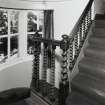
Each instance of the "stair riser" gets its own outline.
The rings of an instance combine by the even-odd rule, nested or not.
[[[96,21],[94,25],[96,26],[94,27],[96,27],[99,28],[97,27],[101,28],[105,28],[105,22],[103,21]]]
[[[75,78],[74,77],[71,84],[72,88],[73,88],[79,92],[79,93],[83,94],[89,98],[96,101],[98,103],[99,101],[100,105],[105,105],[105,15],[98,15],[98,13],[95,17],[95,20],[93,24],[92,30],[89,37],[88,38],[88,46],[86,46],[83,50],[84,58],[83,58],[79,61],[78,66],[79,72]],[[93,105],[97,105],[95,104],[90,104]],[[83,105],[85,105],[84,103]]]
[[[88,41],[89,45],[96,48],[105,49],[105,42],[92,39],[89,39]]]
[[[93,35],[91,36],[100,36],[98,37],[102,36],[100,37],[105,37],[105,30],[101,29],[96,29],[98,28],[91,30],[93,31]]]
[[[98,46],[96,43],[92,42],[91,47],[96,48],[100,50],[103,50],[101,49],[105,50],[105,48],[102,44],[98,44]],[[89,44],[90,46],[90,43]]]
[[[105,70],[102,70],[104,71],[98,69],[92,68],[88,67],[90,68],[86,67],[84,67],[80,65],[78,67],[80,72],[85,73],[83,74],[87,74],[94,77],[95,78],[97,78],[103,81],[104,83],[105,77],[105,72],[102,72],[105,71]]]
[[[93,53],[92,51],[92,53],[85,50],[84,52],[84,56],[89,57],[95,60],[103,61],[104,63],[105,59],[105,55],[104,57],[102,54]]]

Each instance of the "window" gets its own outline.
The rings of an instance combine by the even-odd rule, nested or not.
[[[28,54],[33,54],[34,50],[34,46],[32,42],[32,39],[36,31],[39,30],[41,35],[44,35],[42,34],[43,32],[43,12],[35,11],[29,11],[27,15],[27,19],[28,17],[27,21],[28,19],[27,25],[28,39],[27,50]]]
[[[15,10],[12,10],[0,9],[0,63],[3,63],[10,59],[16,58],[18,55],[18,37],[19,33],[18,29],[19,25],[18,27],[19,17],[19,12]]]
[[[22,58],[22,59],[27,56],[32,55],[34,51],[34,42],[33,44],[32,40],[37,30],[38,32],[39,30],[39,34],[46,38],[53,38],[53,25],[52,27],[53,19],[53,11],[47,10],[41,11],[35,10],[25,10],[7,9],[1,8],[0,11],[0,64],[4,63],[9,61],[9,62],[13,60],[14,63],[14,59],[18,60],[20,60],[16,58]],[[31,58],[30,56],[29,59]],[[44,26],[45,24],[45,28]]]
[[[11,34],[18,33],[18,29],[19,19],[19,12],[13,10],[10,15],[10,26]]]
[[[8,33],[8,14],[6,10],[2,10],[1,8],[0,13],[0,36],[5,35]]]
[[[44,20],[43,11],[35,11],[21,10],[5,9],[0,9],[0,64],[4,63],[8,61],[11,61],[20,57],[27,56],[27,54],[30,55],[32,55],[34,50],[34,46],[32,42],[32,39],[34,35],[37,30],[40,30],[40,33],[43,37],[43,22]],[[21,54],[22,53],[24,54]]]

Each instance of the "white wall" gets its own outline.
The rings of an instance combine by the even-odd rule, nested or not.
[[[48,3],[46,4],[46,8],[50,9],[49,8],[55,9],[54,10],[54,25],[55,35],[55,39],[61,40],[59,39],[61,39],[61,35],[65,34],[69,35],[71,31],[76,23],[78,19],[82,13],[89,0],[71,0],[69,1],[70,0],[63,2],[56,4],[58,3]]]
[[[29,87],[30,85],[31,80],[32,76],[32,61],[29,61],[21,63],[15,65],[11,67],[9,67],[0,71],[0,91],[12,88],[19,87]]]
[[[73,0],[59,3],[37,3],[31,2],[33,3],[27,2],[18,2],[15,0],[10,0],[4,1],[6,0],[0,0],[0,6],[4,7],[17,8],[38,9],[54,9],[54,30],[55,38],[59,40],[61,39],[61,35],[64,34],[69,34],[73,28],[78,19],[82,13],[82,12],[86,5],[89,0]],[[30,84],[32,73],[32,61],[28,61],[26,62],[20,63],[11,67],[4,69],[0,71],[0,91],[10,88],[15,87],[26,86],[30,86]],[[57,70],[56,78],[60,78],[58,76],[60,69],[59,64],[60,63],[56,62],[56,72]],[[58,50],[57,51],[58,53]]]

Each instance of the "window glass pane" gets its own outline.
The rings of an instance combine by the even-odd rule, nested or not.
[[[29,34],[28,37],[28,49],[27,50],[28,54],[33,54],[34,52],[34,45],[32,41],[34,35],[33,34]]]
[[[31,32],[35,32],[37,29],[37,14],[36,14],[33,12],[28,12],[28,17],[27,15],[28,21],[28,25],[27,29],[29,29],[26,31]]]
[[[8,41],[7,43],[8,39],[6,38],[0,38],[0,63],[3,63],[7,61],[5,60],[9,57],[7,57],[8,49]]]
[[[6,10],[1,9],[0,12],[0,35],[3,35],[8,34],[8,14]]]
[[[16,33],[18,33],[18,29],[19,19],[19,12],[17,11],[12,11],[10,15],[10,26],[11,34]]]
[[[43,30],[43,25],[44,21],[43,23],[44,19],[44,15],[43,12],[39,11],[34,11],[36,12],[31,11],[33,12],[28,12],[28,32],[34,32],[34,33],[28,34],[28,38],[27,49],[28,54],[33,54],[34,52],[34,42],[33,44],[32,40],[34,36],[34,34],[38,29],[40,31],[39,34],[41,34],[42,36],[43,32],[42,34]],[[40,33],[40,32],[41,32],[42,33]]]
[[[18,36],[12,36],[10,39],[10,54],[12,57],[13,58],[17,57],[18,55]]]

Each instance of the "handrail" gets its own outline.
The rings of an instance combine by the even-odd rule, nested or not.
[[[48,43],[53,45],[60,46],[61,45],[61,41],[59,40],[49,39],[45,38],[33,37],[35,38],[31,40],[39,42]]]
[[[70,39],[69,44],[69,60],[70,58],[69,62],[70,60],[69,65],[69,70],[72,71],[78,56],[80,52],[82,47],[85,40],[90,27],[92,22],[92,5],[94,0],[90,0],[84,10],[82,14],[75,25],[69,36]]]
[[[88,11],[90,7],[91,7],[94,0],[89,0],[88,4],[87,5],[82,13],[82,14],[78,20],[70,34],[69,33],[70,38],[70,42],[71,44],[75,36],[77,31],[78,31],[80,24],[81,26],[82,21],[80,20],[83,20],[84,17]]]

